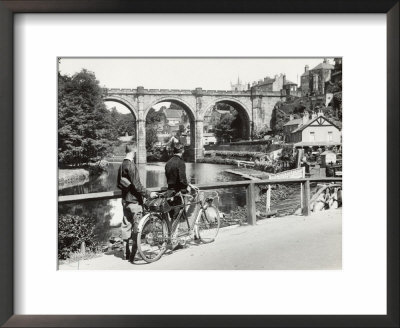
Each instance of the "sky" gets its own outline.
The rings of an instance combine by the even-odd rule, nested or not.
[[[235,83],[239,77],[242,83],[251,83],[267,76],[272,77],[277,74],[284,73],[287,80],[300,84],[300,76],[304,71],[305,64],[311,69],[323,61],[323,58],[250,58],[245,58],[61,58],[59,68],[61,74],[73,75],[85,68],[94,72],[102,87],[113,88],[135,88],[142,86],[147,89],[194,89],[201,86],[204,90],[231,90],[230,82]],[[118,103],[108,103],[106,107],[116,106],[119,111],[125,112]],[[329,62],[333,64],[333,58],[328,58]]]

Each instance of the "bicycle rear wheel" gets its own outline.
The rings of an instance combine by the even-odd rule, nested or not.
[[[195,226],[195,232],[199,238],[203,243],[209,243],[214,241],[219,231],[220,225],[220,214],[217,208],[213,206],[209,206],[204,209],[200,209],[199,213],[196,219]]]
[[[168,238],[168,230],[166,222],[162,219],[161,215],[155,213],[151,213],[148,217],[144,219],[143,227],[138,234],[137,239],[138,249],[139,253],[143,260],[149,263],[157,261],[164,253],[166,251]]]

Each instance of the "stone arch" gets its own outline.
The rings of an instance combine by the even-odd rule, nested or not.
[[[246,139],[250,139],[252,119],[251,116],[251,112],[244,103],[237,99],[232,97],[219,97],[214,99],[211,103],[207,105],[202,117],[203,121],[207,115],[210,115],[215,104],[220,103],[225,103],[231,106],[238,111],[240,117],[243,122],[244,126],[243,137]]]
[[[119,103],[123,105],[128,108],[134,117],[136,121],[140,118],[139,117],[135,107],[134,107],[132,103],[120,96],[116,95],[109,95],[103,98],[104,101],[111,101]]]
[[[151,108],[157,104],[163,102],[171,102],[179,105],[185,112],[188,115],[190,124],[190,145],[185,146],[185,150],[184,157],[186,161],[196,161],[196,139],[197,135],[196,126],[196,118],[195,111],[190,104],[186,101],[179,97],[173,96],[169,96],[158,97],[150,103],[144,111],[144,121],[146,121],[147,116]]]
[[[149,106],[145,109],[144,115],[144,119],[146,119],[148,113],[151,108],[155,105],[161,102],[174,102],[182,106],[182,107],[189,116],[191,121],[195,121],[195,111],[190,104],[189,104],[184,100],[179,97],[173,96],[163,96],[165,97],[160,97],[151,102]]]

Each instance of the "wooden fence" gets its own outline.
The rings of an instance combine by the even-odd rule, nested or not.
[[[311,210],[310,207],[310,182],[317,182],[336,183],[342,181],[342,178],[302,178],[300,179],[261,180],[252,180],[216,183],[196,185],[200,190],[211,190],[244,187],[246,188],[246,203],[247,207],[248,223],[252,225],[256,224],[256,185],[265,185],[288,184],[299,183],[301,186],[302,214],[306,216],[310,215]],[[85,202],[89,201],[102,200],[121,198],[121,191],[108,191],[110,192],[105,192],[59,196],[58,200],[60,204]],[[149,190],[158,192],[161,188],[148,188]]]

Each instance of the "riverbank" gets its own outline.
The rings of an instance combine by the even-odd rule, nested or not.
[[[251,180],[256,179],[261,179],[261,180],[270,178],[268,177],[271,175],[267,173],[259,170],[248,168],[236,168],[232,169],[229,169],[224,171],[238,176],[239,176],[245,179]]]
[[[60,190],[66,188],[80,185],[84,184],[89,181],[91,177],[97,177],[106,171],[110,163],[105,160],[101,160],[95,163],[89,163],[85,165],[78,168],[68,168],[58,169],[58,184]]]
[[[83,184],[89,181],[90,171],[87,169],[80,168],[78,169],[59,169],[58,172],[58,182],[59,188],[67,186],[71,186]]]

